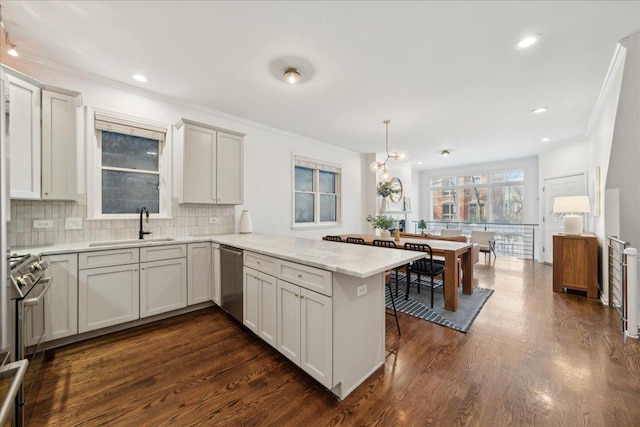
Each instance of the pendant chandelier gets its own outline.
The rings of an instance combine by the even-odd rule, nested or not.
[[[379,162],[375,159],[370,165],[370,170],[376,174],[380,172],[380,180],[384,182],[388,182],[392,179],[392,175],[387,165],[388,160],[392,158],[396,160],[406,160],[408,157],[405,152],[395,152],[391,153],[389,152],[388,133],[388,126],[391,120],[384,120],[383,123],[385,124],[386,130],[385,146],[386,158],[383,162]]]

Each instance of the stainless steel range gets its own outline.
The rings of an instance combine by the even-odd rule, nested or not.
[[[24,406],[27,401],[32,387],[35,382],[44,354],[42,347],[45,331],[45,296],[52,283],[52,279],[46,275],[49,264],[44,260],[40,260],[35,255],[11,256],[10,280],[13,285],[13,294],[11,298],[14,302],[14,315],[15,323],[13,353],[13,360],[17,361],[27,358],[29,362],[29,368],[23,385],[16,397],[14,419],[15,425],[23,425],[24,419]],[[27,355],[27,347],[31,350]]]

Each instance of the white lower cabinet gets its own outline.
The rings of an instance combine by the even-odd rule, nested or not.
[[[272,346],[276,347],[277,325],[276,317],[277,297],[277,278],[244,266],[243,315],[243,323],[251,330]]]
[[[184,258],[173,259],[140,263],[140,317],[142,318],[186,307],[187,303],[187,260]]]
[[[327,388],[333,387],[333,376],[332,369],[333,359],[332,302],[331,298],[281,280],[277,280],[277,349],[283,354],[298,365],[306,372]]]
[[[48,274],[53,280],[52,284],[45,298],[45,340],[49,341],[77,334],[78,328],[78,255],[74,253],[72,254],[53,255],[43,257],[49,264]]]
[[[139,264],[130,264],[88,269],[79,271],[78,297],[79,299],[78,328],[81,333],[135,320],[139,318]]]
[[[212,289],[212,269],[211,242],[203,242],[201,243],[193,243],[187,245],[188,270],[188,296],[187,301],[188,305],[211,301],[212,299],[211,293]]]

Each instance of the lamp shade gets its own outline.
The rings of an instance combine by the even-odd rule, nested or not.
[[[553,213],[590,213],[590,204],[588,196],[564,196],[554,198]]]
[[[558,213],[565,214],[563,217],[563,226],[565,234],[581,234],[583,231],[583,225],[582,216],[576,214],[581,213],[590,213],[590,205],[588,196],[565,196],[554,198],[553,213]]]

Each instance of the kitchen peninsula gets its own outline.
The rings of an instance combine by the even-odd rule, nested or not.
[[[134,254],[134,261],[140,260],[140,303],[152,301],[142,289],[143,270],[143,252],[156,253],[175,246],[209,245],[212,260],[209,267],[211,282],[210,300],[218,302],[220,292],[219,259],[215,256],[220,244],[244,251],[244,323],[247,327],[335,394],[342,400],[384,363],[385,329],[385,306],[384,272],[422,257],[422,254],[403,250],[389,251],[381,248],[309,239],[258,234],[229,234],[168,239],[70,244],[32,248],[27,251],[46,257],[77,254],[80,260],[99,257],[103,254],[113,256],[119,250],[140,251],[140,255]],[[111,274],[108,266],[81,267],[73,273],[73,277],[80,271],[79,294],[91,292],[91,284],[82,280],[83,275],[103,270]],[[112,281],[101,280],[99,287],[91,297],[77,298],[78,313],[93,313],[82,305],[101,296]],[[142,308],[139,315],[118,326],[120,329],[137,325],[143,321]],[[179,309],[171,310],[157,316],[167,317],[179,314],[189,308],[190,300]],[[202,289],[201,279],[191,281],[190,273],[186,289]],[[192,266],[190,249],[187,253],[187,265]],[[152,281],[146,280],[148,286],[156,286]],[[74,337],[67,337],[67,342],[72,342]],[[100,330],[93,330],[93,335],[99,334]],[[136,272],[138,264],[133,264]],[[106,327],[104,333],[111,332]],[[181,255],[172,255],[179,259]]]

